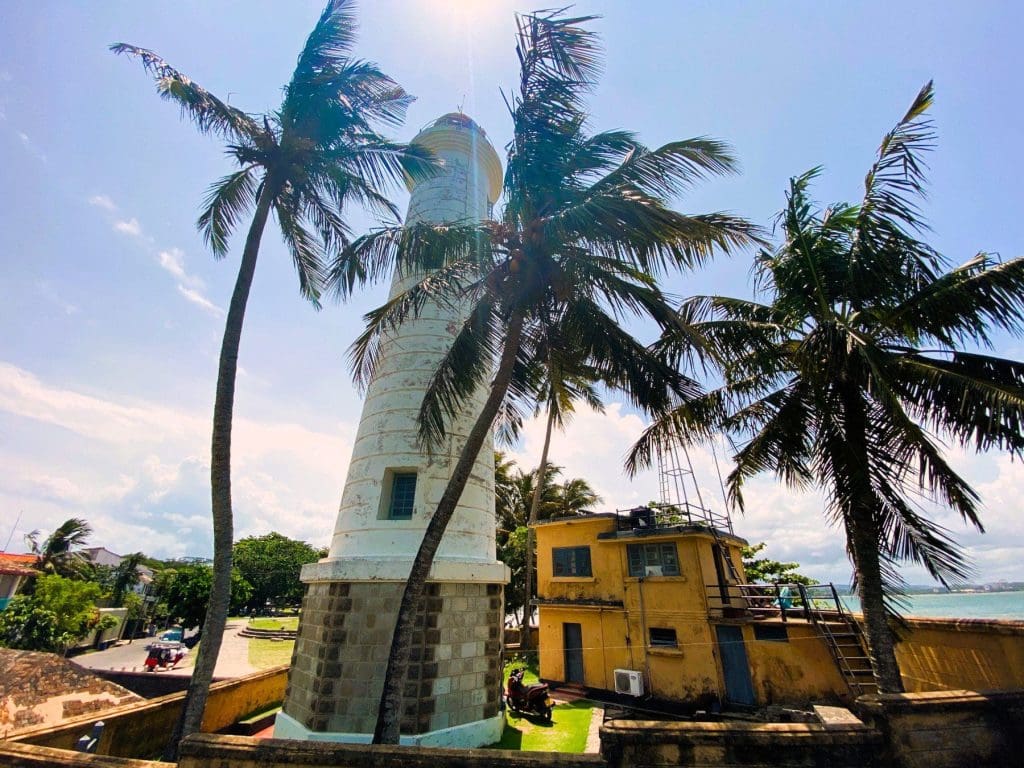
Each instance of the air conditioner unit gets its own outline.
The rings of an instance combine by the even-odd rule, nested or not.
[[[643,678],[641,671],[622,669],[614,669],[615,693],[625,694],[633,696],[642,696],[644,691]]]
[[[663,576],[663,567],[659,565],[660,566],[646,566],[645,571],[645,575],[649,577],[652,576]]]

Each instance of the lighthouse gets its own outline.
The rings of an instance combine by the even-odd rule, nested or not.
[[[427,304],[419,316],[406,322],[383,342],[374,378],[369,382],[328,557],[301,570],[306,589],[284,706],[276,718],[275,737],[365,743],[372,739],[389,651],[402,593],[422,537],[487,393],[481,390],[449,427],[445,443],[428,454],[418,446],[416,420],[427,384],[465,318],[456,306]],[[499,740],[502,730],[500,658],[504,617],[503,586],[508,580],[508,568],[496,559],[493,444],[489,438],[482,447],[470,478],[435,557],[413,639],[403,701],[401,744],[476,747]],[[501,190],[502,166],[484,131],[465,115],[452,112],[427,125],[412,141],[428,148],[443,162],[440,174],[411,183],[407,223],[466,223],[487,219]],[[391,298],[413,285],[422,275],[397,273],[392,277]]]

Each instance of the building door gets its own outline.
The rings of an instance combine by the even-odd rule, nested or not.
[[[726,689],[726,703],[750,706],[756,704],[741,627],[736,626],[715,625]]]
[[[563,623],[564,668],[565,682],[584,684],[583,650],[581,624],[577,623]]]

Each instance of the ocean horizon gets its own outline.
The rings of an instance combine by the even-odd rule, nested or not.
[[[962,618],[1024,620],[1024,590],[1011,592],[966,592],[922,594],[907,595],[905,610],[900,612],[906,617],[935,618]],[[844,605],[853,612],[860,612],[860,600],[855,596],[841,596]]]

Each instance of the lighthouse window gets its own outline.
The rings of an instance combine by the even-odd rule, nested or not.
[[[392,479],[391,496],[388,515],[389,519],[404,520],[411,519],[413,511],[416,483],[416,473],[394,473]]]

